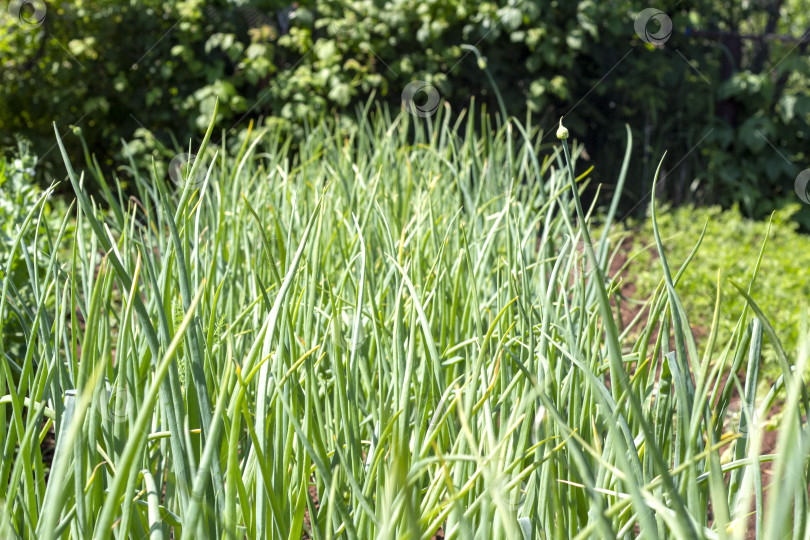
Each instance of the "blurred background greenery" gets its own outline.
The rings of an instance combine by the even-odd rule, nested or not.
[[[227,136],[246,128],[249,122],[286,124],[293,139],[326,114],[350,123],[369,99],[399,107],[403,89],[413,80],[426,81],[457,112],[474,98],[492,111],[500,110],[492,84],[498,88],[508,112],[551,131],[562,114],[573,136],[583,142],[594,169],[594,183],[609,191],[624,152],[624,123],[633,128],[635,149],[622,212],[643,211],[657,162],[666,150],[661,194],[672,203],[716,204],[728,208],[735,204],[745,217],[762,218],[787,204],[800,202],[793,188],[796,175],[808,166],[810,12],[807,0],[596,1],[458,0],[321,0],[296,2],[264,0],[113,1],[109,0],[16,0],[3,15],[0,30],[0,145],[12,154],[22,136],[39,158],[38,173],[46,183],[64,176],[54,148],[52,120],[65,132],[74,152],[83,152],[79,138],[69,135],[71,126],[79,127],[89,153],[109,168],[122,161],[122,140],[147,163],[152,155],[174,156],[193,137],[197,143],[217,97],[220,101],[219,131]],[[635,22],[644,8],[656,8],[673,24],[670,37],[648,43],[638,35]],[[792,218],[810,229],[810,212],[805,204]],[[645,27],[651,33],[662,32],[654,16]],[[480,57],[462,46],[475,45]]]

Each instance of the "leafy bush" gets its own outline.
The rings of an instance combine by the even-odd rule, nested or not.
[[[25,217],[34,206],[37,200],[41,195],[41,191],[34,182],[37,163],[37,158],[30,153],[28,144],[19,141],[16,156],[10,159],[3,156],[0,156],[0,201],[0,239],[3,243],[4,251],[9,250],[11,240],[16,234],[18,227],[22,225]]]
[[[511,115],[534,114],[533,123],[549,128],[564,113],[573,135],[584,141],[603,183],[620,164],[625,122],[634,129],[637,151],[628,179],[628,206],[649,193],[649,182],[660,154],[669,151],[661,182],[673,201],[716,202],[727,207],[737,200],[744,215],[761,217],[796,199],[792,187],[796,174],[807,166],[806,135],[810,130],[810,98],[804,94],[810,72],[804,33],[810,22],[802,0],[743,3],[666,1],[657,6],[672,20],[673,36],[658,46],[642,42],[633,22],[649,2],[639,0],[554,2],[446,0],[338,1],[209,0],[108,2],[56,0],[49,4],[42,26],[21,28],[8,16],[0,42],[0,100],[0,146],[18,132],[28,135],[48,164],[55,161],[49,119],[80,126],[90,149],[107,168],[122,160],[121,139],[136,140],[131,152],[165,146],[178,153],[178,141],[202,133],[217,97],[221,105],[218,129],[232,136],[259,117],[286,124],[300,138],[319,118],[348,112],[343,121],[353,122],[355,109],[371,96],[398,105],[407,84],[420,79],[458,111],[474,97],[494,111],[501,108],[493,88],[498,88]],[[793,216],[810,228],[810,213],[800,212]],[[464,47],[475,43],[481,54]]]
[[[7,105],[0,113],[0,132],[5,140],[19,132],[30,135],[42,155],[53,151],[52,128],[43,118],[56,119],[62,126],[75,125],[80,127],[90,148],[107,164],[120,149],[121,137],[131,138],[146,126],[154,132],[176,131],[185,135],[205,126],[198,118],[209,118],[217,96],[228,110],[231,118],[248,110],[245,98],[235,90],[252,84],[254,91],[247,96],[256,98],[259,79],[265,79],[272,69],[273,45],[261,45],[268,37],[253,33],[256,43],[252,46],[240,11],[230,10],[228,2],[162,2],[151,0],[132,2],[91,2],[56,1],[48,4],[47,13],[40,27],[17,26],[16,21],[4,17],[4,34],[0,41],[2,72],[2,100]],[[234,37],[237,27],[242,30],[241,40]]]

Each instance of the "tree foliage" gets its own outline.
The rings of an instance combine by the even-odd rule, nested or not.
[[[91,152],[109,164],[121,149],[121,138],[130,141],[133,152],[175,154],[193,135],[200,135],[217,97],[221,101],[219,128],[226,135],[247,127],[248,119],[285,123],[301,137],[305,126],[325,115],[343,115],[348,122],[370,97],[398,107],[407,84],[422,80],[459,113],[473,97],[497,112],[496,87],[509,113],[522,118],[529,114],[549,131],[563,114],[575,138],[585,141],[599,179],[609,179],[622,155],[625,122],[634,130],[637,158],[628,183],[630,206],[646,197],[659,158],[666,149],[662,186],[674,202],[689,201],[739,205],[748,216],[762,216],[796,198],[792,181],[805,166],[810,100],[806,93],[810,70],[806,52],[810,22],[801,0],[659,2],[655,7],[673,23],[671,37],[648,44],[637,34],[636,21],[648,3],[637,1],[421,0],[319,0],[290,3],[269,0],[101,1],[53,0],[39,26],[5,16],[0,36],[0,100],[0,145],[12,146],[18,133],[30,138],[47,164],[54,156],[50,122],[80,127]],[[654,34],[657,22],[651,19],[645,27]],[[810,226],[806,211],[796,217]]]

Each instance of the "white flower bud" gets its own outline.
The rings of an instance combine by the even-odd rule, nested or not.
[[[569,137],[569,133],[567,129],[562,124],[562,118],[561,116],[559,123],[559,127],[556,133],[557,138],[561,140],[565,140]]]

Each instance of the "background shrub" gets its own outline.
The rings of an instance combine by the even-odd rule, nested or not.
[[[665,149],[669,152],[662,171],[662,189],[673,202],[717,203],[727,207],[736,202],[745,216],[762,217],[796,198],[792,185],[797,173],[808,166],[807,140],[810,99],[806,94],[810,64],[806,55],[810,19],[801,0],[658,2],[654,5],[671,19],[673,32],[663,44],[647,44],[638,37],[633,21],[649,2],[622,0],[553,2],[549,1],[393,0],[387,2],[318,0],[292,3],[263,0],[190,0],[173,3],[144,0],[117,2],[49,1],[42,26],[19,25],[11,16],[4,16],[0,40],[0,100],[0,144],[12,145],[15,134],[28,136],[47,167],[54,159],[51,119],[64,128],[78,124],[92,153],[109,166],[121,148],[121,139],[136,140],[131,151],[149,153],[165,145],[175,153],[203,129],[217,96],[221,103],[218,129],[231,134],[246,127],[248,118],[285,123],[300,137],[320,116],[345,114],[348,122],[369,96],[397,104],[407,83],[422,79],[458,111],[474,97],[492,110],[500,109],[492,86],[498,87],[507,111],[522,118],[526,113],[547,130],[564,113],[573,136],[584,140],[595,167],[595,180],[609,184],[623,152],[625,122],[634,130],[636,151],[627,185],[624,213],[648,195],[653,170]],[[810,215],[805,208],[793,217],[808,227]],[[476,45],[480,56],[463,45]]]

